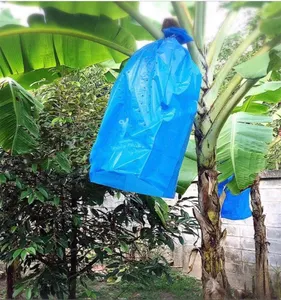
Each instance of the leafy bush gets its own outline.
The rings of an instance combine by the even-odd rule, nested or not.
[[[92,144],[96,137],[109,95],[111,85],[104,80],[103,69],[93,66],[81,71],[74,71],[55,82],[36,91],[36,95],[41,101],[44,107],[37,120],[39,135],[35,149],[23,155],[13,156],[6,152],[1,152],[0,179],[1,186],[0,197],[1,201],[0,218],[0,259],[12,266],[19,264],[18,273],[20,277],[14,290],[14,296],[24,292],[28,299],[39,296],[45,299],[52,295],[62,299],[66,297],[75,298],[78,278],[84,289],[84,296],[92,297],[93,293],[87,284],[88,280],[103,276],[112,281],[137,279],[168,273],[167,263],[162,256],[131,256],[132,252],[141,252],[141,245],[147,247],[148,252],[162,245],[167,245],[172,249],[174,236],[183,242],[179,228],[180,221],[176,211],[169,215],[169,208],[162,199],[142,196],[115,191],[105,187],[90,183],[88,179],[88,157]],[[121,198],[122,203],[112,210],[102,206],[104,199],[112,196]],[[108,265],[107,275],[98,272],[92,267],[96,264]],[[195,224],[191,222],[186,225],[188,233],[194,233],[190,227]],[[184,220],[190,218],[187,214],[180,217]]]

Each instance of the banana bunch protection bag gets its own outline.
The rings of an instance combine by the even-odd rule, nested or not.
[[[201,75],[199,69],[192,60],[188,50],[181,45],[193,40],[183,28],[172,27],[163,30],[164,38],[151,43],[138,50],[128,61],[115,83],[111,92],[109,101],[97,138],[90,155],[90,181],[125,191],[134,192],[147,195],[169,198],[174,197],[180,168],[184,157],[197,108],[201,83]]]

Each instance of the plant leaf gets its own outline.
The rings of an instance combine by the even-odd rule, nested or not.
[[[235,67],[234,68],[236,72],[240,74],[243,78],[252,79],[261,78],[267,75],[268,71],[268,67],[270,62],[270,59],[269,52],[266,52],[266,53],[256,56],[245,62],[240,64]]]
[[[32,292],[31,288],[27,288],[26,293],[26,298],[27,300],[31,299]]]
[[[25,260],[25,259],[27,255],[27,251],[23,249],[20,255],[21,255],[21,259],[24,260]]]
[[[167,220],[169,216],[169,207],[165,201],[161,198],[157,197],[151,197],[154,201],[154,207],[155,211],[163,224],[164,225],[165,225]]]
[[[241,111],[250,113],[255,114],[267,114],[270,107],[268,103],[273,104],[280,102],[281,98],[281,81],[270,81],[272,82],[267,82],[260,85],[252,88],[245,97],[242,105],[235,108],[233,112],[237,112]]]
[[[271,122],[271,118],[267,116],[262,116],[241,112],[230,116],[222,130],[218,140],[217,155],[217,164],[218,170],[222,173],[219,177],[219,181],[224,181],[233,174],[235,178],[229,186],[232,193],[236,194],[248,187],[252,184],[255,179],[257,174],[265,168],[266,161],[265,156],[267,152],[268,146],[272,139],[272,128],[263,125]]]
[[[6,151],[10,150],[12,154],[20,154],[27,153],[36,146],[39,130],[36,121],[37,112],[42,109],[42,105],[33,97],[12,79],[8,79],[1,82],[0,85],[0,113],[1,117],[0,122],[0,146]]]
[[[16,297],[24,290],[25,286],[23,285],[21,286],[20,286],[14,290],[13,295],[14,299]]]
[[[23,250],[24,249],[17,249],[13,254],[13,259],[15,259],[20,255]]]
[[[36,255],[36,251],[34,247],[30,247],[25,249],[28,253],[35,255]]]
[[[186,192],[187,188],[189,187],[196,177],[197,175],[197,164],[196,147],[194,139],[191,137],[188,144],[187,150],[184,157],[182,165],[180,171],[177,184],[177,192],[182,195]]]
[[[67,173],[69,173],[71,170],[70,162],[67,157],[66,153],[62,152],[57,152],[59,153],[56,153],[55,161],[57,162],[61,169]]]
[[[7,179],[5,175],[4,174],[0,174],[0,184],[6,183]]]
[[[26,27],[17,25],[10,25],[2,27],[0,31],[0,77],[4,77],[26,73],[36,70],[47,69],[60,66],[67,66],[73,68],[80,68],[112,59],[117,62],[121,62],[136,50],[136,45],[134,37],[127,31],[118,25],[118,23],[105,17],[96,17],[87,15],[75,14],[68,14],[53,8],[45,8],[45,16],[38,14],[31,15],[28,20],[30,27]]]
[[[48,195],[47,191],[43,188],[42,187],[38,187],[38,189],[43,196],[47,199],[48,199]]]
[[[19,1],[11,1],[17,5],[34,6],[38,6],[44,9],[44,10],[51,7],[55,8],[64,12],[72,14],[86,14],[94,16],[106,16],[114,20],[126,17],[128,14],[117,6],[114,2],[109,1],[105,4],[99,1],[89,1],[91,2],[85,1],[23,1],[25,2]],[[138,8],[138,2],[135,2],[130,4],[136,9]]]

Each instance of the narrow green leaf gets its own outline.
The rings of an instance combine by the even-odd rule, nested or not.
[[[41,202],[44,202],[45,201],[45,197],[40,193],[42,192],[36,191],[35,192],[35,198]]]
[[[57,251],[57,255],[62,259],[63,259],[63,251],[61,247],[58,247]]]
[[[22,250],[21,254],[19,255],[21,255],[21,259],[24,260],[25,260],[25,259],[27,255],[28,254],[26,250]]]
[[[36,255],[36,251],[34,247],[31,247],[24,249],[30,254]]]
[[[47,199],[48,199],[48,195],[47,191],[43,188],[42,187],[38,187],[38,189],[43,196]]]
[[[10,233],[14,233],[17,229],[19,227],[15,226],[12,226],[10,231],[12,232]]]
[[[104,250],[110,255],[114,254],[113,253],[111,249],[107,247],[105,247]]]
[[[71,167],[70,162],[67,157],[66,153],[62,152],[58,152],[56,155],[55,160],[57,162],[61,169],[67,173],[69,173],[71,171]]]
[[[36,164],[32,164],[32,169],[33,173],[36,173],[37,171],[38,165]]]
[[[0,174],[0,184],[6,183],[7,179],[5,175],[4,174]]]
[[[124,241],[120,241],[120,247],[122,251],[126,253],[129,252],[129,247]]]
[[[34,202],[35,198],[35,194],[33,193],[29,195],[28,198],[28,204],[32,204]]]
[[[0,251],[3,252],[9,245],[9,243],[8,243],[6,244],[5,244],[2,246]]]
[[[57,206],[58,206],[60,202],[60,198],[56,196],[55,196],[53,200],[54,205]]]
[[[15,259],[21,254],[22,250],[23,249],[17,249],[13,254],[13,259]]]
[[[152,197],[154,201],[154,207],[155,211],[160,219],[163,225],[167,225],[166,224],[169,214],[169,208],[167,204],[162,198],[156,197]]]
[[[25,286],[23,285],[19,287],[14,290],[13,295],[14,299],[16,297],[24,290]]]
[[[27,288],[26,293],[26,298],[27,300],[31,299],[32,293],[32,292],[31,288]]]
[[[29,196],[30,194],[31,196],[32,191],[30,190],[24,190],[26,191],[22,191],[20,197],[20,199],[23,199]]]
[[[184,240],[182,236],[179,236],[178,238],[181,245],[184,245]]]
[[[20,190],[22,188],[22,184],[20,180],[17,178],[16,179],[16,185]]]

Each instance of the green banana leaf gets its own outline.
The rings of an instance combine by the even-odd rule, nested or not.
[[[42,108],[42,104],[33,97],[12,79],[5,79],[0,82],[0,147],[6,151],[10,151],[13,154],[20,154],[27,153],[36,146],[36,140],[39,135],[39,130],[36,121],[38,113]]]
[[[122,28],[114,21],[105,17],[97,17],[85,15],[76,15],[68,14],[52,8],[45,9],[45,21],[43,15],[35,14],[29,18],[29,23],[30,27],[26,27],[15,25],[10,25],[0,28],[0,76],[3,77],[31,72],[35,70],[40,70],[60,66],[65,66],[73,68],[82,68],[94,64],[113,59],[117,62],[121,62],[129,56],[135,50],[136,46],[135,39],[129,32]]]
[[[120,20],[121,24],[121,27],[129,31],[135,38],[135,39],[139,41],[144,40],[152,41],[156,39],[142,26],[135,21],[132,17],[128,16],[129,17],[123,18]],[[161,24],[156,21],[152,20],[151,19],[152,24],[156,27],[161,28]]]
[[[234,109],[234,112],[246,112],[254,114],[267,114],[271,108],[272,104],[276,104],[281,101],[281,81],[272,81],[270,82],[266,82],[252,88],[247,94],[242,101],[242,105],[238,106]]]
[[[196,147],[194,137],[191,136],[184,158],[180,171],[177,184],[177,193],[181,194],[182,196],[186,191],[187,189],[195,179],[196,178],[198,173],[197,168],[197,162]]]
[[[124,11],[117,5],[113,2],[107,1],[108,2],[94,1],[12,1],[14,4],[28,6],[35,6],[40,7],[44,9],[49,8],[55,8],[64,12],[72,14],[86,14],[94,16],[105,16],[114,20],[125,17],[129,14]],[[139,4],[137,1],[135,2],[131,2],[130,5],[137,9]]]
[[[272,132],[272,128],[266,125],[271,122],[271,117],[255,115],[243,112],[239,112],[230,116],[222,130],[218,140],[217,151],[217,168],[222,173],[219,177],[219,181],[223,181],[233,175],[236,177],[229,185],[230,190],[235,194],[239,194],[238,193],[251,185],[260,171],[264,170],[266,162],[265,156],[267,152],[269,143],[271,142],[273,137]]]
[[[271,50],[262,54],[255,56],[247,61],[238,65],[234,67],[235,71],[239,74],[244,78],[249,79],[257,79],[265,77],[268,73],[269,71],[274,70],[276,66],[280,66],[281,62],[281,45],[278,45]]]

